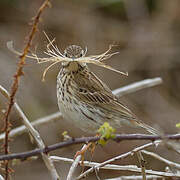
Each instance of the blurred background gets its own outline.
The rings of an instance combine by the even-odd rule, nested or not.
[[[55,0],[51,2],[52,6],[44,11],[38,31],[33,42],[31,50],[41,57],[46,57],[43,53],[47,45],[47,41],[43,33],[44,30],[52,40],[55,36],[57,45],[62,52],[66,46],[73,44],[79,45],[83,47],[88,47],[88,55],[92,55],[99,54],[107,50],[110,44],[115,44],[119,46],[115,48],[121,53],[106,61],[116,69],[129,72],[129,76],[125,77],[100,67],[90,66],[91,70],[107,84],[112,90],[147,78],[162,77],[163,84],[155,87],[142,90],[122,97],[121,100],[125,104],[141,119],[149,125],[159,128],[165,133],[175,133],[179,131],[175,126],[180,120],[180,72],[180,4],[180,0],[101,0]],[[9,90],[13,81],[13,76],[17,67],[18,57],[7,49],[6,42],[13,40],[15,49],[21,52],[25,44],[27,36],[30,30],[30,22],[35,15],[43,0],[0,0],[0,84]],[[43,71],[48,64],[38,65],[35,60],[27,59],[24,69],[24,75],[21,79],[16,99],[30,121],[32,121],[58,111],[56,95],[56,77],[60,68],[60,64],[50,70],[47,74],[45,83],[41,81]],[[58,119],[49,124],[36,127],[47,146],[62,140],[62,132],[67,130],[72,137],[89,136],[72,125],[74,123],[68,123],[62,119]],[[11,175],[15,180],[50,179],[49,173],[40,157],[37,161],[23,162],[12,167],[16,171]],[[134,147],[145,142],[131,142],[127,142],[118,143],[111,142],[104,147],[97,146],[93,158],[88,152],[85,159],[100,162],[119,154],[130,150]],[[28,134],[26,133],[13,139],[11,143],[11,152],[20,152],[33,149],[37,146],[30,142]],[[77,145],[52,152],[51,154],[72,158],[77,150],[81,149],[81,145]],[[175,153],[163,147],[158,147],[155,152],[169,159],[178,162],[180,159]],[[102,179],[115,177],[133,173],[102,170],[101,169],[98,176]],[[145,156],[147,163],[147,168],[152,168],[158,170],[165,170],[165,165],[153,159]],[[56,166],[59,173],[64,180],[69,170],[70,164],[62,162],[58,162]],[[14,128],[21,125],[21,119],[14,110],[10,118]],[[138,164],[137,157],[132,157],[116,162],[118,164]],[[0,96],[0,106],[1,112],[0,116],[2,117],[2,110],[6,108],[7,104],[7,100]],[[89,180],[97,179],[93,174],[85,178]],[[81,171],[80,167],[77,172],[77,176]],[[1,119],[0,127],[4,127]],[[137,134],[142,131],[136,129]],[[154,150],[154,147],[148,150]]]

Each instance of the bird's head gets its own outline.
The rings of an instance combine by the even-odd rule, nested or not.
[[[62,66],[70,71],[77,71],[79,67],[83,67],[86,66],[86,63],[77,61],[76,60],[80,58],[85,57],[87,50],[88,49],[84,50],[79,46],[75,45],[71,45],[69,46],[65,49],[63,55],[65,56],[63,57],[69,58],[69,61],[66,61],[62,62]]]
[[[79,46],[75,45],[71,45],[67,47],[64,51],[64,56],[70,58],[72,58],[73,59],[82,57],[86,55],[86,51],[85,51]]]

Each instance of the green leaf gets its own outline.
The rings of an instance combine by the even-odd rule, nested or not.
[[[99,133],[101,137],[99,141],[98,142],[99,144],[104,145],[106,144],[109,139],[111,139],[115,138],[115,133],[114,135],[115,129],[109,125],[110,124],[106,122],[101,126],[100,127],[98,130],[98,134]]]
[[[66,141],[70,139],[71,139],[71,138],[68,133],[69,132],[65,131],[62,133],[63,139],[65,141]]]

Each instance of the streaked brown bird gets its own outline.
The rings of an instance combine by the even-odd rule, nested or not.
[[[108,86],[97,77],[94,73],[90,71],[86,63],[76,61],[72,61],[80,57],[85,57],[86,53],[80,46],[72,45],[65,48],[63,56],[73,60],[68,62],[62,62],[62,67],[57,77],[57,92],[58,104],[59,108],[63,115],[65,119],[69,120],[73,120],[76,126],[86,132],[95,133],[100,126],[106,122],[108,122],[111,126],[115,128],[120,126],[125,123],[132,126],[139,126],[145,129],[151,133],[156,134],[156,130],[140,121],[127,107],[120,103],[118,99],[112,92]]]

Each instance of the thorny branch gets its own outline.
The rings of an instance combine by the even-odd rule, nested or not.
[[[18,88],[20,77],[21,76],[23,75],[23,68],[25,64],[25,59],[30,47],[34,36],[36,31],[37,31],[37,26],[39,22],[40,17],[45,8],[49,5],[49,1],[51,0],[45,0],[44,2],[39,9],[37,14],[34,19],[34,24],[33,22],[32,28],[28,37],[28,39],[22,54],[19,58],[20,58],[17,70],[14,76],[14,80],[12,85],[11,90],[9,104],[7,110],[5,114],[5,119],[4,117],[5,124],[4,129],[5,135],[4,146],[4,150],[5,154],[9,154],[9,134],[11,127],[9,120],[9,115],[11,111],[12,107],[14,103],[14,98],[16,94]],[[8,161],[4,161],[5,165],[5,179],[8,180],[9,176],[9,163]]]
[[[34,139],[37,144],[39,148],[45,148],[45,145],[41,138],[39,134],[32,125],[29,121],[24,113],[21,109],[19,105],[15,102],[14,101],[14,106],[17,112],[20,116],[22,118],[23,124],[24,124],[26,128]],[[52,178],[57,180],[59,177],[53,164],[53,163],[50,158],[47,154],[41,153],[43,159],[46,165],[52,176]],[[8,100],[10,97],[10,96],[6,89],[1,86],[0,87],[0,91]],[[51,117],[52,119],[52,116]]]

